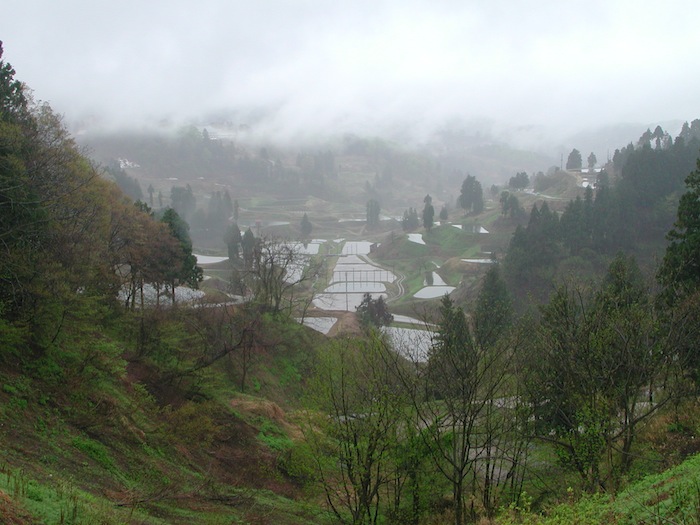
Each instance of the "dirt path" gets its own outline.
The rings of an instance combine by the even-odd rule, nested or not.
[[[329,316],[337,318],[337,321],[329,331],[327,335],[330,337],[335,337],[343,335],[358,336],[362,334],[362,330],[357,317],[354,312],[342,311],[325,311],[323,312]]]

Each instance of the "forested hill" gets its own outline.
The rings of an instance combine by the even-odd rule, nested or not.
[[[146,206],[136,205],[114,184],[102,177],[99,170],[80,153],[74,142],[48,105],[31,106],[26,99],[20,83],[13,79],[10,65],[3,63],[2,110],[1,132],[3,168],[1,173],[0,232],[2,241],[0,263],[0,310],[5,324],[6,350],[28,346],[39,352],[58,341],[73,319],[92,312],[96,321],[116,299],[122,287],[139,288],[146,280],[164,288],[178,281],[196,283],[200,276],[191,253],[191,244],[184,224],[173,210],[166,211],[158,221]]]
[[[647,131],[637,142],[615,152],[612,162],[598,175],[594,186],[587,187],[583,196],[570,201],[558,214],[545,200],[532,208],[527,224],[518,227],[510,243],[504,264],[513,292],[524,299],[529,293],[544,300],[551,290],[551,283],[575,277],[581,281],[601,274],[613,256],[620,252],[634,255],[648,277],[653,277],[667,245],[666,236],[673,226],[679,199],[684,192],[686,179],[695,167],[700,151],[700,121],[695,119],[690,126],[686,123],[678,137],[674,140],[659,127],[653,132]]]
[[[196,286],[202,275],[191,252],[187,225],[170,208],[157,218],[143,203],[136,204],[83,155],[48,105],[31,103],[10,64],[0,59],[0,444],[0,523],[31,524],[155,523],[258,522],[263,515],[279,523],[314,522],[319,507],[304,504],[293,466],[283,469],[281,455],[292,442],[282,429],[289,425],[275,401],[241,399],[234,407],[231,398],[253,380],[238,377],[238,361],[229,351],[241,332],[261,369],[271,369],[258,375],[279,403],[300,397],[299,382],[308,356],[299,356],[298,349],[310,348],[312,335],[297,325],[255,315],[233,315],[233,308],[178,308],[173,290],[178,282]],[[143,289],[154,286],[161,298],[161,307],[143,308]],[[224,362],[211,385],[207,367]],[[275,345],[276,359],[265,357],[265,345]]]

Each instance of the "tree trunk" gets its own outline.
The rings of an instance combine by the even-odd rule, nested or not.
[[[463,480],[461,475],[458,475],[458,479],[453,485],[453,506],[455,518],[455,525],[464,525],[463,504]]]

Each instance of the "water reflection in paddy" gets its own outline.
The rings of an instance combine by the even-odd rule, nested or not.
[[[451,286],[430,286],[423,288],[414,294],[414,298],[425,299],[432,299],[441,297],[446,294],[448,294],[455,290],[455,287]]]
[[[391,345],[395,352],[414,362],[423,362],[427,361],[430,348],[432,344],[432,332],[425,330],[411,329],[407,328],[383,327],[382,330],[388,337]]]
[[[376,293],[385,292],[386,288],[384,284],[380,282],[370,282],[366,281],[352,282],[345,281],[343,282],[337,282],[325,289],[324,293],[330,294],[339,293],[359,292],[360,293]]]
[[[313,301],[314,306],[326,310],[334,310],[355,311],[358,306],[360,305],[364,295],[364,293],[328,293],[330,294],[323,293],[316,296]],[[381,296],[385,299],[387,298],[387,294],[383,293],[378,294],[372,294],[372,298],[376,299]]]
[[[347,241],[343,246],[335,266],[332,271],[328,287],[314,299],[313,304],[320,309],[354,311],[361,302],[365,293],[371,293],[374,299],[380,297],[387,298],[385,283],[390,283],[396,280],[394,273],[374,265],[363,256],[369,254],[372,243],[365,241]]]

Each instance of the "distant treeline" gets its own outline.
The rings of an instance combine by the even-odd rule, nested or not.
[[[511,240],[505,260],[505,271],[513,289],[523,296],[533,292],[542,298],[546,297],[553,281],[575,274],[582,277],[600,273],[612,256],[619,252],[633,253],[643,265],[652,266],[665,247],[665,237],[673,224],[679,199],[685,188],[684,181],[693,170],[700,150],[700,120],[695,120],[690,126],[686,124],[678,137],[672,141],[660,127],[653,133],[647,131],[638,142],[615,152],[611,172],[602,171],[598,174],[595,189],[587,188],[583,197],[570,201],[561,214],[553,211],[546,202],[533,206],[527,225],[518,227]]]

